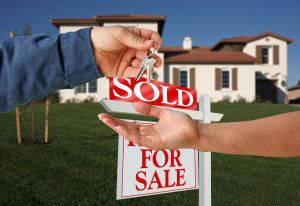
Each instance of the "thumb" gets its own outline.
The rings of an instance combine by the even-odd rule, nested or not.
[[[164,109],[154,106],[152,106],[152,105],[141,102],[134,102],[133,105],[134,109],[138,112],[144,115],[158,117],[156,118],[160,118],[161,114],[161,113],[163,110]]]
[[[125,29],[124,30],[122,33],[122,34],[119,39],[119,42],[129,47],[139,50],[147,50],[151,48],[154,44],[154,41],[152,40],[146,40],[140,36],[136,35],[129,30]]]

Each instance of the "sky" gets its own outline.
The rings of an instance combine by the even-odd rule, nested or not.
[[[52,18],[89,18],[98,15],[125,14],[166,15],[167,18],[162,37],[164,46],[181,46],[183,38],[187,35],[191,37],[195,46],[209,46],[213,45],[220,39],[227,37],[246,35],[254,35],[268,30],[293,39],[295,41],[288,48],[288,86],[295,85],[300,78],[300,0],[188,0],[95,0],[30,0],[23,1],[11,0],[0,0],[1,9],[0,16],[0,41],[8,39],[8,33],[15,28],[21,33],[26,22],[31,25],[33,33],[43,33],[48,32],[52,35],[57,35],[58,31],[48,20]]]

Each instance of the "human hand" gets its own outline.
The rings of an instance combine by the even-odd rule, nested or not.
[[[103,113],[99,115],[99,119],[101,120],[108,126],[128,140],[140,145],[145,146],[152,149],[173,148],[192,148],[199,149],[203,151],[207,150],[205,139],[201,138],[199,130],[198,123],[193,120],[186,114],[168,109],[156,107],[145,103],[137,102],[133,104],[135,110],[144,115],[153,116],[159,118],[159,121],[157,123],[149,125],[140,124],[135,122],[129,122],[117,119],[107,114]]]
[[[93,48],[96,63],[101,73],[106,76],[115,77],[136,77],[139,71],[141,64],[141,59],[147,56],[147,53],[151,47],[155,47],[157,50],[161,47],[162,41],[160,36],[157,32],[150,30],[138,28],[118,26],[107,26],[103,27],[96,27],[92,28],[91,33],[91,41]],[[159,67],[162,62],[158,56],[154,54],[153,57],[156,61],[155,67]]]

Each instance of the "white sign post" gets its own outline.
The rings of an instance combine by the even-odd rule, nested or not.
[[[211,152],[198,152],[198,157],[196,151],[191,149],[169,150],[151,150],[141,146],[135,145],[119,136],[118,166],[117,199],[133,198],[148,195],[152,195],[164,193],[195,189],[199,188],[199,206],[211,206]],[[199,111],[170,108],[169,109],[182,112],[190,115],[192,119],[205,123],[216,122],[220,121],[224,114],[211,113],[210,108],[210,100],[208,95],[201,95],[199,102]],[[99,103],[109,112],[114,112],[132,114],[138,114],[133,108],[132,103],[103,99]],[[153,189],[151,183],[155,185],[157,189]]]

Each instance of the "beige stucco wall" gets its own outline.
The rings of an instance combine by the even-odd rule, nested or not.
[[[195,68],[195,84],[196,82],[195,88],[197,91],[198,97],[202,94],[209,94],[211,98],[211,101],[216,102],[222,100],[225,95],[230,96],[232,101],[237,100],[239,96],[245,98],[249,103],[255,99],[255,73],[251,66],[247,65],[198,65],[188,64],[190,65],[182,64],[172,64],[169,71],[170,79],[170,83],[174,83],[172,78],[173,74],[173,68],[186,69]],[[215,88],[215,68],[227,69],[232,70],[232,68],[238,68],[238,90],[236,91],[231,90],[233,89],[216,91]]]
[[[286,42],[269,36],[249,43],[245,46],[243,52],[255,57],[256,55],[256,46],[270,46],[270,53],[269,51],[270,59],[269,64],[261,64],[253,66],[252,69],[263,74],[268,78],[273,79],[277,79],[277,81],[276,85],[278,89],[277,96],[277,101],[280,103],[284,103],[286,98],[287,92],[287,86],[282,83],[287,82],[288,69],[287,60],[287,44]],[[274,66],[273,61],[273,47],[271,47],[276,45],[279,46],[279,64]]]
[[[103,26],[112,26],[119,25],[133,27],[148,29],[152,30],[157,32],[158,30],[158,24],[156,23],[133,23],[135,22],[131,23],[117,22],[107,22],[105,23],[104,21]]]

